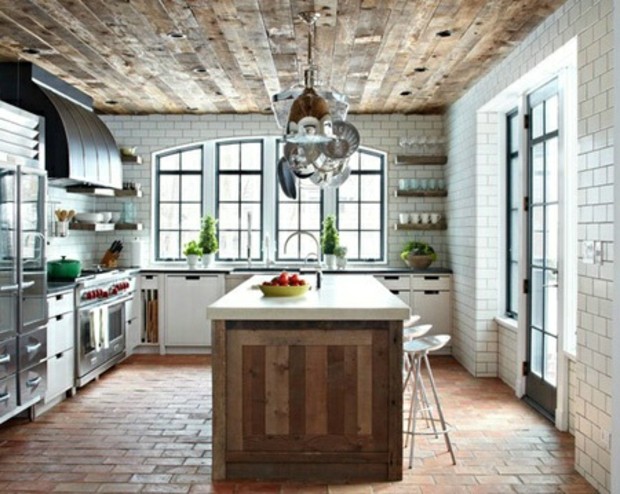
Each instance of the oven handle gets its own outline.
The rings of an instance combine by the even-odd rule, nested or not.
[[[127,296],[122,298],[110,300],[105,299],[101,302],[93,304],[84,305],[78,308],[78,310],[91,310],[99,308],[107,305],[111,307],[119,304],[124,303],[133,299],[133,295]]]

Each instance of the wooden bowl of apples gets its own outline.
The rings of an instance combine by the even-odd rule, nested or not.
[[[265,297],[289,297],[300,296],[306,293],[309,289],[307,282],[296,273],[290,274],[286,272],[282,272],[279,276],[275,277],[270,281],[264,281],[259,287]]]

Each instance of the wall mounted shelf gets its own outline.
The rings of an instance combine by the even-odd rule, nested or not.
[[[447,163],[447,156],[439,155],[396,155],[395,165],[444,165]]]
[[[395,197],[446,197],[448,194],[447,190],[403,190],[397,189],[393,192]]]
[[[115,197],[142,197],[142,190],[128,189],[113,189],[98,187],[73,186],[65,188],[67,192],[94,196]]]
[[[121,155],[121,160],[123,165],[141,165],[143,162],[141,156],[131,156]]]
[[[69,224],[69,230],[94,231],[113,231],[115,226],[113,223],[85,223],[73,222]]]
[[[117,223],[113,226],[115,230],[141,230],[144,228],[143,227],[142,223]]]
[[[447,230],[447,225],[446,220],[442,219],[437,223],[428,223],[424,224],[420,223],[416,224],[412,223],[399,223],[395,224],[395,230]]]

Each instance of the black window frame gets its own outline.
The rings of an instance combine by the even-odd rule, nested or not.
[[[519,146],[518,141],[514,150],[512,147],[512,132],[515,125],[517,133],[519,130],[519,116],[518,109],[515,108],[506,114],[506,204],[506,241],[505,264],[505,277],[506,281],[505,286],[505,316],[516,320],[518,317],[518,283],[516,296],[517,302],[517,307],[512,307],[512,299],[515,294],[512,293],[513,281],[512,270],[513,264],[519,265],[518,257],[520,245],[513,246],[513,235],[512,212],[519,212],[518,202],[516,202],[517,206],[513,208],[513,184],[512,163],[519,158]],[[516,254],[512,249],[516,249]]]

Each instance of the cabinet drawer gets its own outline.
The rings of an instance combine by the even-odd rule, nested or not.
[[[19,390],[19,404],[23,405],[29,401],[38,397],[44,398],[47,384],[46,375],[47,377],[47,362],[43,362],[29,369],[23,371],[18,374]]]
[[[59,315],[74,311],[74,291],[69,291],[50,296],[49,295],[47,299],[48,303],[48,314],[49,318],[55,317]]]
[[[51,400],[74,386],[74,350],[70,349],[47,360],[47,389],[45,397],[46,401]]]
[[[51,357],[66,350],[74,347],[75,332],[74,323],[74,315],[72,312],[67,314],[62,315],[52,318],[48,321],[47,332],[47,358]]]
[[[16,346],[16,338],[14,337],[1,341],[0,343],[0,379],[3,379],[16,372],[17,357]],[[2,411],[0,406],[0,413]]]
[[[37,364],[47,358],[47,330],[45,326],[25,334],[18,336],[19,360],[20,369],[22,370]]]
[[[15,374],[10,377],[0,380],[0,417],[13,411],[17,406],[17,378]]]
[[[380,282],[387,288],[391,290],[410,290],[411,284],[409,275],[376,275],[375,278]]]
[[[140,278],[140,288],[144,290],[149,289],[158,289],[158,276],[156,275],[141,275]]]
[[[424,290],[450,290],[450,285],[451,275],[414,275],[412,278],[412,289],[417,291]]]

